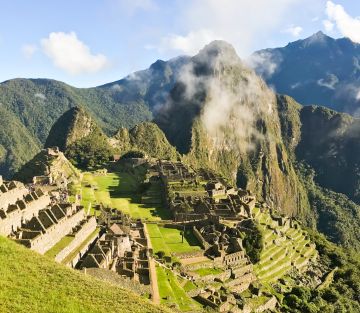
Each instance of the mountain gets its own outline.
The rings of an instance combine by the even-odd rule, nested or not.
[[[110,160],[114,152],[109,142],[109,139],[97,124],[95,120],[81,107],[74,107],[62,115],[55,123],[51,129],[45,144],[45,147],[50,148],[55,146],[60,148],[68,159],[77,167],[86,169]]]
[[[209,167],[219,172],[233,182],[237,182],[240,187],[253,190],[257,193],[258,198],[269,203],[290,215],[295,215],[302,211],[306,212],[309,206],[305,193],[292,164],[282,138],[275,94],[271,91],[261,79],[240,60],[232,46],[222,41],[215,41],[208,45],[195,56],[191,60],[184,76],[187,80],[179,80],[171,92],[167,104],[155,112],[155,121],[164,132],[171,143],[185,156],[186,161],[196,167]],[[287,196],[292,193],[292,197]]]
[[[45,147],[50,147],[57,146],[62,151],[64,151],[74,143],[79,140],[90,135],[95,132],[101,132],[99,128],[92,118],[87,114],[83,108],[77,107],[73,107],[63,114],[55,123],[51,129],[45,143]]]
[[[0,103],[1,117],[4,121],[1,131],[0,142],[0,174],[10,178],[23,164],[32,159],[45,143],[51,128],[60,116],[73,107],[84,107],[107,135],[114,135],[120,127],[130,128],[139,123],[153,119],[151,111],[158,103],[162,103],[167,96],[167,92],[171,89],[179,73],[179,68],[186,64],[188,57],[179,57],[168,61],[158,60],[147,69],[130,75],[123,79],[100,87],[79,89],[57,81],[45,79],[17,79],[6,81],[0,84]]]
[[[354,43],[349,38],[334,39],[319,32],[306,39],[293,42],[284,47],[272,49],[261,50],[254,53],[250,59],[257,73],[261,75],[269,85],[274,86],[278,93],[290,95],[300,103],[306,105],[316,104],[325,106],[341,112],[346,112],[356,116],[359,113],[360,101],[359,89],[360,85],[360,44]]]
[[[324,107],[314,106],[303,106],[299,104],[290,97],[278,95],[278,108],[280,115],[280,120],[282,136],[297,173],[306,191],[311,210],[315,214],[317,229],[326,235],[332,241],[350,248],[360,249],[360,236],[357,230],[360,228],[360,206],[356,191],[360,181],[357,174],[358,168],[358,157],[350,152],[359,150],[360,133],[355,131],[359,124],[359,120],[344,113],[339,113]]]
[[[192,58],[182,57],[166,61],[157,61],[148,69],[129,76],[119,81],[95,88],[78,89],[59,82],[44,80],[14,80],[0,84],[1,109],[9,123],[2,129],[3,135],[0,139],[2,161],[0,169],[5,169],[7,175],[14,173],[20,166],[33,157],[44,143],[48,146],[57,145],[65,149],[65,155],[72,163],[84,168],[91,167],[99,161],[97,152],[101,151],[101,160],[106,160],[113,152],[121,154],[130,150],[141,150],[154,157],[176,159],[180,157],[191,166],[210,168],[218,172],[240,187],[253,190],[259,199],[290,215],[296,216],[311,226],[317,225],[332,240],[353,248],[360,245],[358,235],[353,231],[359,224],[358,161],[354,152],[358,151],[357,129],[358,119],[320,107],[303,107],[291,98],[277,95],[237,55],[232,46],[222,41],[214,41]],[[316,39],[335,41],[319,33],[305,47]],[[152,118],[154,123],[148,123]]]
[[[162,130],[154,123],[150,122],[144,122],[135,126],[129,130],[121,127],[114,137],[110,139],[113,147],[119,150],[120,154],[123,154],[132,150],[145,152],[146,155],[156,158],[176,160],[181,157],[174,147],[170,144]]]
[[[185,161],[195,167],[208,167],[220,173],[239,186],[256,192],[257,198],[268,203],[286,214],[296,216],[309,225],[315,226],[335,242],[340,243],[348,247],[360,248],[360,238],[356,231],[360,226],[360,210],[357,193],[359,183],[357,154],[350,153],[357,150],[360,140],[357,130],[359,120],[347,114],[338,113],[324,107],[302,106],[289,96],[275,95],[258,76],[240,60],[231,46],[224,42],[218,41],[210,44],[192,58],[186,69],[186,79],[181,79],[175,84],[168,101],[154,113],[155,121],[164,132],[169,140],[182,154]]]
[[[10,176],[39,151],[40,143],[38,139],[31,135],[26,127],[18,118],[15,113],[0,103],[0,125],[1,123],[0,132],[0,174],[6,176]]]

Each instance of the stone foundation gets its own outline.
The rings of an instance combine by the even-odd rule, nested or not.
[[[43,209],[49,205],[51,201],[49,195],[45,195],[40,191],[29,193],[25,197],[12,204],[8,206],[7,210],[0,210],[0,234],[5,236],[9,236],[13,232],[17,231],[17,229],[21,227],[22,223],[29,221],[32,217],[37,216],[38,212]]]
[[[66,247],[58,253],[55,257],[55,261],[60,262],[62,261],[71,253],[84,242],[86,238],[92,234],[95,230],[97,225],[95,216],[91,216],[85,223],[81,228],[79,231],[74,234],[74,238],[67,247]]]
[[[72,230],[72,228],[85,218],[85,212],[83,208],[82,208],[70,216],[66,216],[61,218],[56,221],[52,220],[53,224],[48,227],[42,230],[34,229],[33,224],[35,224],[36,220],[29,222],[29,228],[20,231],[18,235],[18,239],[16,241],[37,252],[43,254],[51,248],[58,242],[63,238],[64,234],[69,234]]]

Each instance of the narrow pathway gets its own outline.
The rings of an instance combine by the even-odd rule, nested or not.
[[[155,263],[154,259],[150,257],[149,260],[149,270],[151,286],[152,301],[156,304],[160,304],[160,298],[158,286],[157,276]]]

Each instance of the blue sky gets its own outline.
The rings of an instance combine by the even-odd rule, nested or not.
[[[216,39],[223,39],[232,43],[241,57],[245,58],[252,52],[258,49],[285,45],[289,42],[306,37],[320,30],[334,37],[349,36],[353,41],[360,42],[360,1],[346,0],[221,0],[85,0],[34,0],[30,1],[18,0],[0,0],[0,81],[20,77],[57,79],[78,87],[89,87],[117,80],[134,71],[145,68],[158,59],[166,59],[182,54],[194,54],[209,41]]]

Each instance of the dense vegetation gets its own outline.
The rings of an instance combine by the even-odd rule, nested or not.
[[[102,164],[111,160],[113,156],[113,149],[109,145],[106,136],[102,133],[95,132],[75,142],[69,146],[66,150],[65,155],[73,164],[79,168],[84,169],[89,169]]]
[[[121,98],[117,98],[116,90],[101,88],[78,89],[57,81],[41,79],[32,80],[26,79],[15,79],[0,84],[1,135],[0,140],[0,174],[9,177],[36,154],[44,143],[52,126],[61,115],[72,107],[81,106],[86,108],[107,134],[113,134],[120,126],[131,127],[140,122],[151,119],[151,113],[142,99],[129,99],[123,102]]]
[[[243,245],[247,254],[249,257],[252,263],[255,264],[260,261],[260,255],[263,249],[263,237],[261,231],[258,226],[256,222],[249,220],[246,224],[247,231],[246,234],[243,239]]]
[[[360,312],[359,296],[360,292],[360,255],[351,251],[339,247],[331,243],[318,233],[312,231],[312,239],[315,243],[320,254],[320,261],[334,269],[327,277],[322,285],[315,289],[303,287],[296,287],[286,294],[284,298],[282,312],[301,313],[335,312],[352,313]]]
[[[316,217],[317,229],[324,234],[333,242],[340,244],[348,248],[360,251],[360,234],[358,230],[360,229],[360,206],[355,203],[343,194],[337,193],[319,186],[315,181],[315,171],[309,166],[305,164],[301,164],[299,167],[299,173],[302,177],[307,190],[310,204]]]
[[[125,153],[129,151],[139,151],[150,157],[175,160],[180,157],[180,156],[176,150],[168,141],[165,135],[156,124],[149,122],[146,122],[138,124],[129,130],[122,128],[117,133],[111,141],[113,145],[121,154]]]

